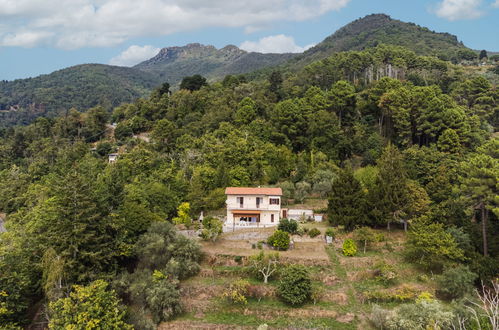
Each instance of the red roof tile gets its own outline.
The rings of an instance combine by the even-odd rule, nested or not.
[[[225,190],[225,194],[228,195],[266,195],[281,196],[282,194],[282,189],[280,188],[262,188],[242,187],[227,187]]]

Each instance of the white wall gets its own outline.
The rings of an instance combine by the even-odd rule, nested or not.
[[[280,202],[281,202],[280,196],[251,195],[228,195],[226,202],[228,210],[234,209],[247,210],[271,210],[280,211],[281,207],[280,203],[276,205],[269,205],[269,198],[279,198]],[[239,203],[237,201],[237,197],[243,197],[244,199],[243,207],[241,208]],[[261,197],[264,198],[257,209],[256,202],[256,197]]]

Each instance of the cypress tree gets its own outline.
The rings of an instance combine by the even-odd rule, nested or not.
[[[332,189],[328,204],[328,216],[329,222],[333,225],[343,225],[346,230],[351,230],[358,226],[366,225],[367,218],[365,215],[365,195],[360,183],[354,176],[351,169],[344,169],[340,174]]]

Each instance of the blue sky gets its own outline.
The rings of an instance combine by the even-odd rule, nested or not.
[[[85,63],[98,63],[130,66],[153,56],[162,47],[179,46],[194,42],[213,45],[220,48],[228,44],[233,44],[247,50],[266,52],[299,52],[319,42],[342,26],[356,19],[372,13],[386,13],[394,18],[418,24],[439,32],[448,32],[454,34],[470,48],[499,51],[499,0],[296,0],[237,0],[232,2],[224,0],[111,0],[0,0],[0,80],[9,80],[35,76],[73,65]]]

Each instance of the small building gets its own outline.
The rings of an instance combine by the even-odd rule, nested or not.
[[[226,202],[227,208],[227,215],[226,226],[240,227],[241,226],[275,226],[279,223],[281,216],[281,206],[282,188],[269,188],[229,187],[225,191],[227,198]]]
[[[307,221],[314,218],[314,213],[312,209],[288,209],[286,213],[288,219],[296,220],[297,221],[302,220]]]
[[[108,155],[108,162],[111,163],[115,163],[117,160],[119,156],[119,154],[117,153],[112,153]]]

